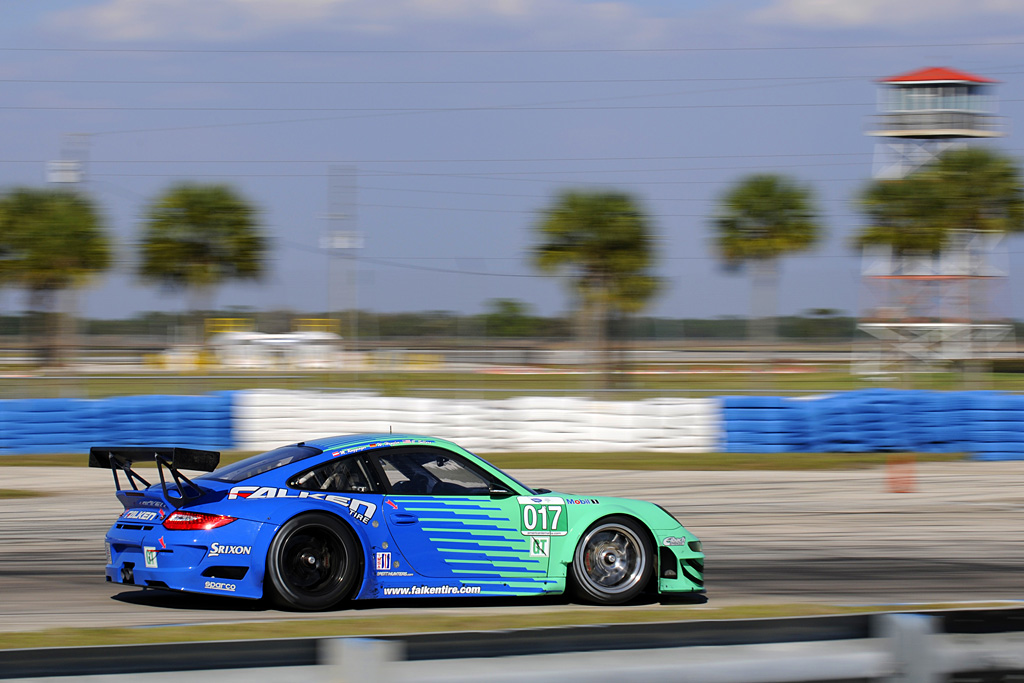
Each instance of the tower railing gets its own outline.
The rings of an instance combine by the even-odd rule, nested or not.
[[[931,110],[929,111],[911,111],[891,112],[875,115],[869,121],[868,135],[892,136],[896,133],[903,133],[911,137],[917,134],[927,136],[933,131],[941,131],[961,137],[993,137],[1005,135],[1005,118],[989,114],[956,110]]]

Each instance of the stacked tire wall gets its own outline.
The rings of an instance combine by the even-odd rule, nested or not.
[[[964,452],[979,460],[1024,459],[1024,396],[994,392],[930,392],[875,389],[810,398],[739,396],[709,399],[665,398],[633,402],[603,401],[577,397],[520,397],[503,400],[441,399],[379,396],[375,394],[254,390],[194,396],[131,396],[98,400],[76,399],[0,400],[0,454],[86,452],[91,445],[175,445],[222,450],[260,451],[321,436],[360,432],[425,434],[446,438],[478,452],[734,452],[771,454],[789,452]]]
[[[759,453],[804,452],[808,449],[808,436],[804,422],[807,418],[807,412],[802,404],[785,398],[766,396],[734,396],[721,398],[723,415],[723,448],[726,452]]]
[[[232,414],[233,398],[228,392],[201,396],[173,396],[153,395],[118,397],[106,399],[42,399],[0,400],[0,454],[24,454],[86,452],[92,445],[176,445],[198,448],[225,449],[234,448]]]
[[[994,392],[936,392],[875,389],[841,393],[813,399],[739,396],[723,398],[723,450],[731,452],[826,452],[849,453],[872,452],[928,452],[967,453],[977,460],[1001,460],[1024,459],[1024,396]]]
[[[316,392],[251,390],[236,393],[235,440],[241,450],[261,450],[296,441],[337,434],[361,432],[426,434],[452,440],[471,450],[484,452],[547,451],[587,452],[632,451],[714,452],[718,447],[721,431],[719,402],[715,399],[662,399],[634,402],[598,401],[574,397],[519,397],[502,400],[458,400],[381,396],[350,393],[330,394]]]

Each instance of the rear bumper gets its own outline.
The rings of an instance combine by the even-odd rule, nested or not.
[[[207,531],[170,531],[159,525],[146,529],[124,529],[115,524],[107,534],[108,560],[105,570],[107,582],[200,593],[235,596],[254,599],[262,597],[265,562],[267,546],[259,540],[265,536],[260,533],[264,524],[239,519],[227,526]]]

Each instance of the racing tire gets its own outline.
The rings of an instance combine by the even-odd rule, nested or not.
[[[607,605],[621,604],[636,598],[647,586],[655,569],[655,553],[645,528],[632,518],[621,516],[612,516],[597,521],[582,535],[573,555],[572,570],[572,585],[576,596],[584,601]]]
[[[309,513],[289,520],[277,532],[268,551],[265,583],[268,595],[274,603],[284,608],[307,611],[325,610],[337,605],[355,589],[360,579],[360,547],[352,531],[340,519],[325,513]]]

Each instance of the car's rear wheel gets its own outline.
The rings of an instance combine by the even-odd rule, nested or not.
[[[597,521],[583,534],[574,553],[572,569],[574,589],[577,596],[584,600],[601,604],[620,604],[636,598],[644,589],[654,572],[654,551],[646,532],[640,524],[631,518],[622,516],[613,516]]]
[[[283,525],[275,536],[268,553],[266,579],[269,597],[282,607],[303,610],[321,610],[333,607],[350,594],[357,585],[360,577],[359,545],[350,529],[336,517],[323,513],[311,513],[294,518]]]

